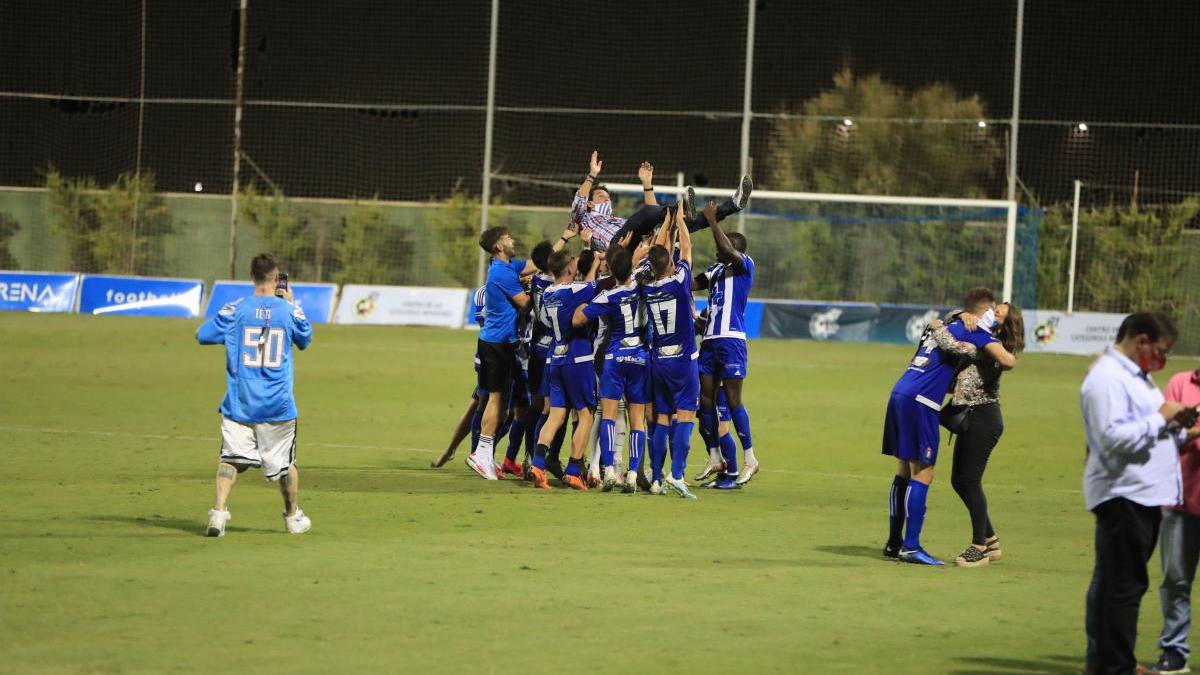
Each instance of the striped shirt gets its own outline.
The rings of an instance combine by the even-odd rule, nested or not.
[[[755,263],[746,253],[739,253],[743,263],[743,271],[739,274],[731,264],[718,262],[710,266],[705,272],[709,285],[709,318],[703,339],[708,340],[722,338],[746,339],[745,315],[749,291],[753,284],[755,273]]]
[[[587,198],[576,193],[571,206],[572,212],[571,224],[590,229],[593,233],[590,246],[596,251],[603,252],[607,250],[614,236],[625,225],[626,219],[610,215],[606,215],[587,210]]]

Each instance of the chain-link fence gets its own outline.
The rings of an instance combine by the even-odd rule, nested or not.
[[[602,180],[632,182],[639,161],[653,161],[660,182],[732,187],[747,165],[761,188],[795,191],[1004,199],[1015,158],[1016,198],[1038,218],[1023,220],[1018,252],[1027,305],[1062,306],[1058,227],[1077,178],[1125,195],[1102,206],[1113,216],[1090,219],[1097,267],[1144,244],[1188,256],[1197,220],[1179,211],[1180,226],[1149,241],[1146,228],[1120,228],[1121,214],[1172,208],[1200,188],[1199,70],[1179,67],[1200,54],[1188,31],[1190,9],[1177,3],[1125,3],[1100,10],[1068,3],[1030,3],[1019,20],[1019,2],[924,2],[901,7],[868,2],[603,3],[496,3],[494,102],[488,99],[493,2],[439,1],[345,6],[308,0],[280,3],[249,0],[242,35],[238,0],[182,4],[135,0],[79,4],[59,0],[10,9],[0,24],[0,141],[0,255],[6,267],[219,277],[229,276],[231,235],[238,251],[237,271],[259,247],[280,251],[298,279],[441,285],[472,284],[485,173],[494,202],[490,222],[512,226],[527,243],[559,231],[591,150],[600,148],[605,164]],[[765,257],[779,262],[760,266],[763,297],[829,290],[851,300],[863,294],[816,281],[838,264],[848,285],[873,253],[847,258],[838,251],[867,250],[880,214],[830,217],[755,204]],[[1172,280],[1176,295],[1081,293],[1075,309],[1120,311],[1156,304],[1192,314],[1187,267]],[[238,46],[245,47],[239,207],[231,208]],[[832,237],[830,258],[815,254],[800,264],[780,251],[776,228],[798,228],[785,243]],[[908,282],[894,280],[863,296],[872,301],[919,301]],[[980,265],[946,265],[948,287],[972,286]],[[970,227],[970,216],[935,217],[938,227]],[[490,160],[484,169],[488,108],[494,114]],[[897,233],[893,249],[922,244]],[[971,255],[986,250],[992,234],[980,235]],[[920,229],[928,217],[916,213],[907,227]]]

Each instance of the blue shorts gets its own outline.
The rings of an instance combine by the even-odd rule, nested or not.
[[[589,361],[579,363],[570,362],[562,365],[547,365],[545,373],[545,381],[548,391],[551,407],[571,409],[594,408],[596,404],[596,381],[593,362]]]
[[[656,358],[651,367],[656,415],[671,414],[680,410],[697,411],[699,401],[699,378],[697,360],[682,356],[674,358]]]
[[[883,454],[897,457],[901,460],[918,462],[928,465],[936,465],[940,439],[939,412],[917,401],[911,395],[893,393],[889,399],[885,421],[882,448]]]
[[[748,373],[748,363],[746,345],[746,341],[735,338],[718,338],[703,341],[700,348],[699,367],[699,373],[725,379],[744,379]]]
[[[527,378],[528,389],[531,396],[546,396],[547,392],[545,384],[545,380],[546,360],[549,354],[549,350],[533,347],[531,350],[526,380]]]
[[[600,380],[600,398],[618,400],[624,398],[628,404],[645,404],[650,402],[650,374],[645,351],[639,353],[625,354],[610,354],[606,356]]]

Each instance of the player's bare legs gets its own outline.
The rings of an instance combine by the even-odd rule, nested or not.
[[[594,412],[592,408],[583,407],[575,410],[578,425],[572,436],[572,445],[569,464],[562,479],[565,485],[574,489],[586,490],[586,486],[580,477],[578,471],[582,466],[583,458],[588,446],[594,420]]]
[[[284,501],[285,512],[285,516],[292,517],[296,515],[297,507],[299,476],[297,467],[293,464],[279,480],[281,493]]]
[[[214,506],[209,512],[209,518],[206,535],[212,537],[224,537],[226,524],[231,519],[227,507],[227,499],[237,479],[237,470],[235,466],[224,462],[220,462],[217,469],[215,482],[216,486],[216,492]]]
[[[705,442],[708,453],[708,458],[703,471],[693,479],[698,482],[704,482],[724,471],[724,462],[720,455],[717,432],[716,392],[717,382],[713,375],[700,373],[700,392],[699,429],[702,438]]]
[[[444,465],[454,458],[458,447],[461,443],[470,433],[471,421],[478,406],[478,399],[473,396],[470,402],[459,422],[446,449],[440,457],[431,462],[431,467],[438,468]]]

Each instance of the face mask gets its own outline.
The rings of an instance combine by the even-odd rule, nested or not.
[[[994,309],[990,309],[978,320],[978,327],[990,333],[996,325],[995,313]]]
[[[1154,372],[1164,368],[1167,361],[1167,356],[1157,349],[1154,349],[1154,353],[1150,356],[1139,354],[1139,358],[1138,363],[1143,372],[1148,373]]]
[[[604,202],[602,203],[597,203],[594,205],[594,209],[597,214],[607,216],[612,213],[612,202]]]

